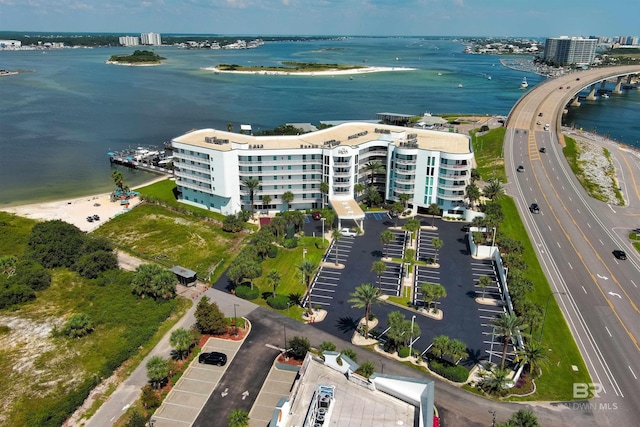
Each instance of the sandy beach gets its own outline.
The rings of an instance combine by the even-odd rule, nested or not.
[[[96,229],[105,222],[132,209],[140,203],[140,197],[134,197],[129,200],[129,206],[121,205],[120,201],[110,202],[110,193],[104,193],[95,195],[49,202],[44,202],[0,208],[1,211],[12,213],[22,217],[45,221],[58,219],[73,224],[83,231],[90,232]],[[142,187],[161,180],[167,179],[167,177],[159,177],[135,188]],[[87,216],[99,215],[100,221],[87,222]]]
[[[289,71],[277,71],[261,70],[249,71],[227,70],[222,70],[215,67],[206,67],[202,70],[212,71],[216,73],[254,74],[259,75],[284,75],[307,76],[325,76],[348,75],[366,74],[370,73],[385,72],[410,71],[416,70],[416,68],[398,67],[367,67],[345,70],[330,70],[311,72],[296,72],[295,70]]]

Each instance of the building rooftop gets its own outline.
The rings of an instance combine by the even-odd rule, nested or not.
[[[299,149],[310,148],[332,148],[338,146],[355,147],[368,142],[378,141],[403,145],[409,148],[416,148],[458,154],[470,153],[470,142],[469,137],[456,133],[427,130],[361,122],[350,122],[314,132],[291,136],[255,136],[212,129],[204,129],[191,131],[172,140],[177,143],[181,143],[221,151],[228,151],[236,149],[265,150]]]

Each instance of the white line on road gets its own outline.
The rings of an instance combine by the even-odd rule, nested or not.
[[[601,245],[605,246],[604,245],[603,241],[599,239],[599,241],[601,244]]]
[[[558,247],[561,248],[561,246],[559,242],[556,242]]]
[[[587,292],[585,288],[583,287],[585,286],[581,286],[585,294],[587,294]]]
[[[613,213],[617,213],[616,212],[611,205],[608,205],[613,212]]]
[[[581,213],[579,209],[576,209],[578,214],[580,214]]]
[[[636,380],[638,379],[634,372],[630,366],[628,366],[628,367],[631,372],[633,376]]]
[[[569,267],[573,270],[573,268],[571,264],[572,263],[568,263]]]
[[[608,328],[605,326],[605,328],[610,337],[612,337],[612,335]]]
[[[637,287],[636,283],[632,280],[630,280],[631,282],[634,286],[634,287],[638,288]]]
[[[588,222],[587,225],[590,229],[591,227],[591,226]]]
[[[552,230],[550,226],[548,225],[549,230],[551,231]]]

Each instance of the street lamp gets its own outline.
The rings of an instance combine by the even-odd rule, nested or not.
[[[322,248],[324,248],[325,230],[325,218],[323,217],[321,218],[322,226]]]
[[[564,292],[558,291],[554,291],[548,295],[542,323],[541,330],[538,342],[538,344],[540,344],[542,339],[544,327],[546,319],[549,303],[552,295],[556,294],[565,295],[567,294]]]
[[[412,356],[412,352],[413,336],[414,322],[416,317],[417,316],[413,315],[411,321],[411,331],[409,347],[410,353],[410,357]]]
[[[240,305],[235,303],[233,304],[234,308],[234,319],[233,324],[234,322],[234,332],[236,336],[237,334],[238,329],[237,326],[237,322],[236,307]]]

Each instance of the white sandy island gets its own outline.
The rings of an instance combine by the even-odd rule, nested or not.
[[[107,60],[105,64],[116,65],[129,66],[138,67],[157,66],[161,65],[161,62],[153,63],[129,63],[125,62],[111,61]]]
[[[61,220],[73,224],[83,231],[90,232],[96,229],[103,223],[111,219],[128,211],[140,203],[140,197],[134,197],[129,200],[129,206],[121,205],[120,201],[110,202],[110,193],[101,194],[88,196],[71,199],[67,199],[49,202],[44,202],[8,207],[0,207],[1,211],[12,213],[22,217],[43,221],[52,220]],[[87,216],[99,215],[100,221],[87,222]],[[151,183],[166,179],[166,177],[160,177],[140,186],[148,185]]]
[[[366,67],[350,69],[334,69],[319,71],[296,71],[293,69],[289,71],[257,70],[222,70],[214,66],[215,67],[206,67],[201,69],[208,71],[212,71],[216,73],[229,73],[244,74],[267,75],[284,75],[307,76],[324,76],[347,75],[352,75],[385,72],[410,71],[418,70],[416,68],[400,67]]]

